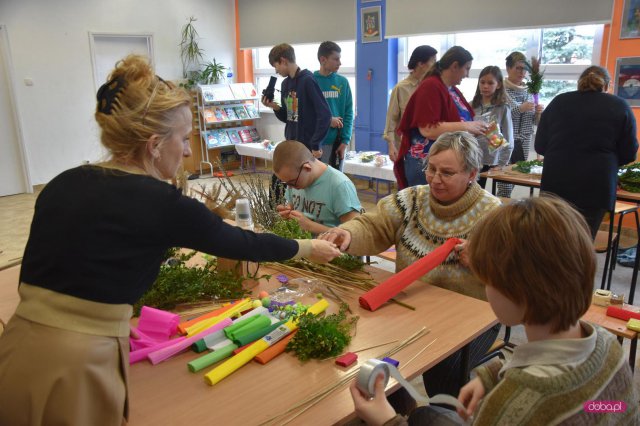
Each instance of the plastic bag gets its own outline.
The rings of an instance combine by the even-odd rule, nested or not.
[[[501,132],[500,127],[497,122],[496,117],[490,113],[479,116],[481,117],[478,118],[488,123],[488,128],[484,135],[488,141],[488,148],[490,153],[493,153],[498,150],[510,146],[508,141]]]

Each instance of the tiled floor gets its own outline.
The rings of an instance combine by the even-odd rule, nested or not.
[[[19,262],[23,253],[27,239],[37,193],[31,194],[24,194],[4,197],[0,197],[0,269]],[[628,295],[632,269],[619,266],[613,272],[612,290]],[[375,194],[369,181],[356,179],[355,181],[363,207],[368,211],[375,209]],[[517,344],[525,342],[526,340],[522,327],[514,327],[512,334],[512,341]],[[604,262],[604,254],[598,254],[598,269],[594,288],[599,288],[601,274]],[[194,187],[200,184],[211,185],[215,180],[206,178],[190,181],[190,186]],[[528,189],[515,187],[513,198],[528,197]],[[640,393],[640,363],[636,362],[636,373],[634,379],[636,387]],[[377,258],[378,266],[393,271],[394,265],[387,261]],[[637,289],[635,298],[636,304],[640,304],[640,295]],[[233,178],[235,182],[242,182],[241,177],[237,176]],[[629,342],[625,342],[624,349],[628,351]],[[266,179],[271,176],[265,173],[260,175]],[[491,188],[489,180],[486,188]]]

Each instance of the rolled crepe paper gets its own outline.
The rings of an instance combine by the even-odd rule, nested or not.
[[[244,299],[240,299],[232,303],[222,307],[218,309],[202,315],[193,319],[186,321],[178,325],[178,331],[182,334],[187,334],[186,329],[191,326],[205,319],[213,317],[218,316],[228,310],[247,300],[246,298]]]
[[[286,347],[290,340],[294,337],[298,330],[296,330],[287,336],[259,354],[254,358],[255,361],[263,365],[267,363],[285,351]]]
[[[235,355],[250,347],[254,342],[250,343],[249,343],[243,346],[239,347],[233,351],[233,355]]]
[[[281,325],[283,325],[285,320],[278,322],[244,334],[237,335],[233,342],[239,346],[243,346],[253,342],[265,336],[277,328]]]
[[[256,315],[248,318],[229,327],[225,328],[225,335],[231,340],[236,340],[240,336],[251,333],[271,325],[271,319],[264,315]]]
[[[177,327],[180,321],[180,317],[176,314],[162,310],[146,306],[142,306],[138,324],[138,329],[146,335],[159,342],[168,340],[173,335],[176,333]]]
[[[130,344],[130,352],[132,352],[145,348],[157,345],[160,342],[148,336],[142,332],[137,328],[132,326],[131,328],[138,336],[138,338],[134,338],[130,336],[129,340]],[[162,339],[165,341],[169,339]]]
[[[188,348],[195,342],[207,335],[215,332],[225,327],[229,326],[232,322],[229,318],[225,318],[220,322],[205,330],[191,337],[186,338],[180,342],[173,345],[151,353],[148,356],[153,365],[157,364],[179,353]]]
[[[159,350],[176,344],[184,340],[186,337],[183,336],[178,338],[155,344],[156,345],[144,348],[129,353],[129,363],[133,364],[147,358],[147,356],[151,353]]]
[[[232,343],[218,350],[211,352],[192,361],[187,364],[189,371],[194,372],[194,373],[232,355],[234,350],[238,348],[238,346]]]
[[[398,294],[409,285],[417,280],[443,262],[454,248],[461,240],[454,238],[450,238],[442,245],[424,257],[386,280],[360,297],[359,302],[362,307],[371,311],[374,311]]]
[[[198,333],[225,318],[229,318],[231,317],[240,315],[240,313],[244,311],[253,309],[251,300],[247,298],[244,302],[237,305],[219,315],[218,316],[206,319],[186,329],[188,338]]]
[[[257,355],[298,328],[297,321],[289,320],[278,328],[254,343],[249,347],[221,364],[210,371],[205,376],[205,382],[210,385],[214,385],[247,363]],[[309,308],[307,311],[316,315],[325,310],[328,306],[326,299],[321,299]]]
[[[606,311],[606,315],[627,321],[630,319],[640,319],[640,312],[636,312],[614,306],[609,306]]]
[[[199,340],[192,345],[192,351],[199,353],[207,349],[214,350],[232,343],[227,337],[225,333],[229,327],[214,333],[210,334]],[[266,315],[273,322],[275,318],[268,316],[268,308],[260,307],[250,311],[233,321],[234,325],[251,317],[257,315]]]

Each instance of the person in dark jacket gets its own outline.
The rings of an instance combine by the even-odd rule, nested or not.
[[[295,52],[291,45],[283,43],[273,47],[269,54],[269,62],[274,67],[277,74],[284,78],[281,85],[281,104],[262,96],[262,104],[272,109],[279,120],[285,123],[285,140],[297,140],[309,148],[315,158],[322,158],[322,143],[328,133],[331,123],[332,114],[329,106],[317,82],[310,71],[306,69],[302,70],[296,63]],[[284,193],[283,184],[274,173],[272,177],[270,197],[274,207],[281,202]]]
[[[591,66],[584,71],[578,80],[578,90],[556,96],[542,114],[535,141],[535,151],[544,156],[541,190],[553,193],[574,204],[587,220],[594,238],[605,212],[614,209],[617,185],[617,171],[619,167],[635,160],[638,148],[635,117],[627,103],[619,97],[606,93],[610,80],[607,70],[598,66]]]

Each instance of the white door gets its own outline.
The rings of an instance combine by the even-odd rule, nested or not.
[[[6,28],[4,25],[0,25],[0,142],[0,196],[4,196],[26,192],[25,176],[23,167],[23,163],[16,126],[16,117],[11,99],[10,93],[8,60],[9,56]]]

